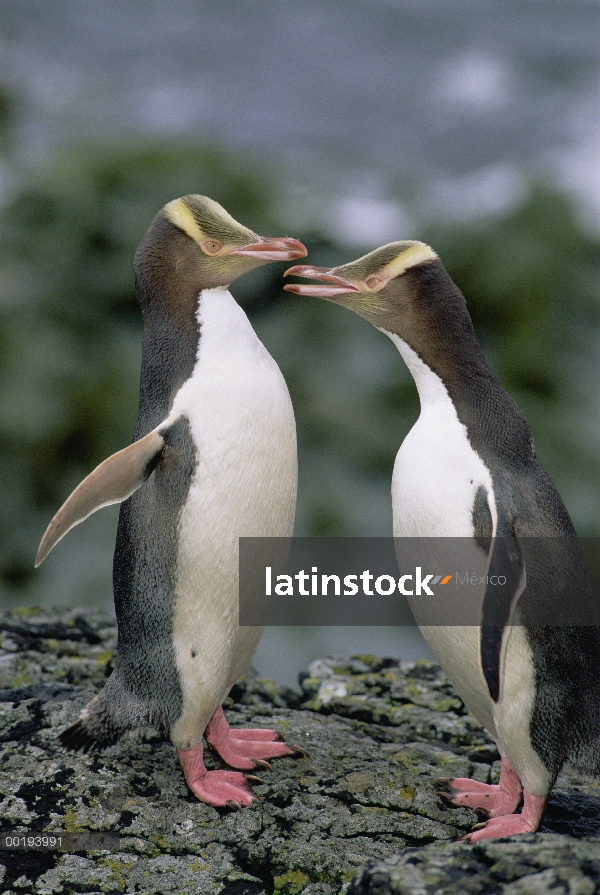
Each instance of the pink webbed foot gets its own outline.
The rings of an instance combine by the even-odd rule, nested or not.
[[[250,804],[257,799],[250,790],[249,781],[263,782],[257,777],[249,777],[237,772],[216,770],[208,771],[205,766],[203,759],[203,746],[202,743],[190,750],[176,750],[188,786],[198,799],[215,807],[231,807],[239,809]]]
[[[262,767],[270,768],[267,759],[283,756],[307,756],[305,750],[298,746],[288,746],[275,730],[257,729],[232,729],[226,721],[222,707],[219,707],[213,715],[205,731],[205,736],[208,743],[226,763],[235,768],[246,770]]]
[[[522,791],[522,785],[517,773],[506,757],[502,755],[500,780],[498,785],[485,784],[468,778],[438,779],[436,782],[444,787],[443,791],[438,792],[439,796],[450,805],[458,807],[468,807],[484,813],[491,818],[512,814],[518,807]]]
[[[495,817],[484,824],[478,825],[465,837],[460,841],[466,843],[473,843],[488,839],[493,839],[518,834],[523,834],[536,831],[540,824],[549,796],[539,797],[534,796],[525,790],[524,795],[524,805],[521,813]]]

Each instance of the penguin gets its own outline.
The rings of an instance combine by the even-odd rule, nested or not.
[[[351,263],[329,269],[298,265],[285,273],[321,281],[317,284],[289,284],[283,288],[298,295],[325,298],[355,311],[388,336],[397,347],[415,381],[420,401],[420,416],[397,452],[392,480],[394,538],[455,538],[483,557],[486,571],[478,588],[478,613],[457,624],[434,624],[426,612],[422,632],[468,709],[494,737],[502,760],[499,785],[487,785],[467,778],[439,779],[440,793],[451,805],[473,807],[489,819],[464,838],[469,842],[538,830],[551,788],[566,760],[586,775],[600,775],[600,633],[592,590],[579,541],[560,496],[536,456],[531,431],[522,412],[494,376],[477,341],[464,297],[447,273],[435,251],[420,241],[398,241],[381,247]],[[420,603],[414,596],[410,601],[419,622]]]
[[[304,258],[307,249],[294,238],[263,238],[238,223],[214,199],[189,194],[166,204],[153,220],[134,257],[135,289],[144,319],[139,411],[132,444],[101,463],[72,493],[50,523],[39,546],[36,567],[71,528],[105,505],[121,503],[113,566],[113,587],[119,641],[113,671],[105,686],[60,738],[66,748],[84,748],[115,743],[125,731],[153,727],[172,739],[188,785],[197,798],[213,806],[243,807],[255,800],[248,781],[260,779],[231,771],[205,769],[202,736],[226,763],[240,771],[269,766],[268,758],[305,754],[301,747],[288,747],[274,730],[230,729],[222,709],[223,700],[254,654],[263,629],[238,625],[238,538],[243,537],[288,537],[292,534],[297,486],[297,450],[294,412],[283,376],[227,288],[244,273],[269,262]]]

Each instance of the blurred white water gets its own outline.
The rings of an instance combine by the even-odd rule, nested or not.
[[[597,159],[600,6],[596,0],[531,0],[431,2],[345,0],[342,5],[322,0],[252,3],[236,0],[223,4],[174,0],[170,3],[103,0],[88,5],[69,0],[0,1],[0,84],[11,90],[21,103],[22,121],[18,143],[22,160],[41,160],[51,148],[89,136],[120,140],[137,136],[188,136],[201,142],[215,140],[256,153],[272,171],[278,165],[296,202],[333,202],[328,217],[337,235],[353,245],[404,236],[405,214],[396,203],[400,196],[412,215],[421,211],[471,217],[504,206],[519,197],[519,178],[559,177],[600,210]]]

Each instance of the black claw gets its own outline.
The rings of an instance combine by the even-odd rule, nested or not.
[[[265,781],[263,781],[259,776],[249,774],[245,776],[247,780],[256,783],[260,785],[265,785]]]
[[[233,800],[228,800],[226,803],[225,807],[226,807],[240,811],[242,810],[242,804]]]
[[[450,794],[452,790],[451,784],[453,779],[449,778],[440,777],[432,780],[432,783],[437,786],[441,787],[441,791]]]
[[[289,746],[294,752],[294,757],[302,757],[310,759],[309,753],[302,747],[298,745],[294,744]]]
[[[273,766],[268,762],[265,760],[259,759],[255,759],[255,767],[261,767],[271,771],[273,770]]]

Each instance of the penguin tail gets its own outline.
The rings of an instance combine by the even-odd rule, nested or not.
[[[584,741],[579,741],[572,747],[567,755],[567,761],[580,773],[588,778],[597,779],[600,775],[600,755],[599,751],[600,737],[600,723],[596,723],[596,727],[591,736],[586,737]]]
[[[66,748],[73,751],[82,751],[87,753],[91,750],[99,748],[102,744],[86,728],[83,720],[79,719],[60,734],[59,739],[60,743]]]
[[[600,661],[596,660],[595,676],[596,680],[590,685],[589,679],[582,688],[574,705],[574,710],[571,715],[572,720],[571,725],[572,729],[566,759],[575,769],[588,778],[600,778]],[[598,630],[597,645],[600,648],[600,630]],[[579,679],[585,681],[585,675],[582,673]]]
[[[136,725],[122,710],[126,702],[123,698],[123,690],[118,676],[113,672],[104,688],[85,706],[78,719],[59,735],[59,742],[69,750],[86,752],[115,744],[126,731]]]

